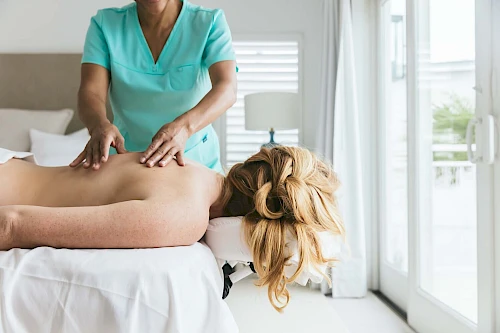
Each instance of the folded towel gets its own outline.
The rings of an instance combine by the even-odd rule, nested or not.
[[[18,159],[23,159],[31,162],[36,163],[36,161],[33,154],[29,152],[17,152],[9,150],[2,148],[0,148],[0,164],[4,164],[5,163],[11,159],[15,158]]]

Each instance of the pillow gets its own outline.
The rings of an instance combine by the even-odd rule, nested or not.
[[[68,135],[63,135],[47,133],[31,128],[29,132],[31,140],[31,151],[34,155],[38,165],[52,167],[69,165],[82,151],[90,138],[87,130],[83,129]]]
[[[243,217],[224,217],[210,220],[205,236],[205,242],[211,249],[217,259],[224,260],[230,262],[242,262],[244,263],[253,261],[250,249],[243,237],[243,233],[241,227]],[[337,258],[341,251],[342,238],[339,236],[335,236],[328,232],[317,232],[319,238],[322,253],[325,258]],[[289,278],[296,272],[300,259],[298,251],[296,238],[292,234],[287,234],[287,246],[291,257],[289,261],[290,265],[285,267],[285,274]],[[311,267],[306,267],[294,282],[305,286],[309,280],[316,283],[321,282],[327,266],[323,265],[318,271]]]
[[[241,229],[242,217],[224,217],[210,220],[205,235],[205,241],[212,251],[217,259],[222,259],[226,261],[251,262],[253,261],[252,256],[247,244],[244,240],[243,233]]]
[[[29,130],[32,128],[40,130],[45,132],[57,134],[64,134],[74,114],[73,110],[67,109],[56,111],[23,110],[15,109],[0,109],[0,147],[15,151],[27,152],[30,148],[30,143]]]

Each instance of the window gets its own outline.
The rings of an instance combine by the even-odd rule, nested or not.
[[[245,131],[244,96],[251,93],[275,91],[284,92],[298,92],[299,84],[299,50],[297,41],[275,42],[268,41],[264,42],[236,41],[233,44],[236,54],[239,69],[238,76],[238,90],[237,101],[233,107],[226,112],[225,160],[226,165],[230,166],[238,162],[243,161],[259,150],[261,145],[269,141],[269,133],[264,131]],[[299,137],[298,129],[288,131],[277,131],[275,137],[276,142],[287,145],[298,145]]]

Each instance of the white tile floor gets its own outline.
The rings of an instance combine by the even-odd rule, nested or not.
[[[374,295],[370,293],[363,299],[334,299],[323,296],[320,292],[300,287],[291,288],[291,300],[288,306],[282,314],[276,312],[271,306],[267,297],[267,290],[255,287],[252,279],[246,279],[235,284],[230,293],[227,302],[238,324],[241,333],[354,333],[414,333],[405,323]]]
[[[336,333],[349,333],[342,321],[328,302],[328,298],[324,297],[319,291],[313,291],[303,287],[290,288],[291,296],[290,303],[283,313],[276,312],[269,303],[267,295],[267,289],[254,287],[252,280],[247,279],[238,282],[234,285],[227,299],[227,302],[233,314],[240,329],[240,333],[325,333],[329,332]]]
[[[412,329],[397,315],[378,298],[370,292],[365,298],[359,299],[338,299],[328,298],[328,302],[347,327],[350,333],[415,333]]]

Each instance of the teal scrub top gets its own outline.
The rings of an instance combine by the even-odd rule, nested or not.
[[[109,70],[111,78],[109,97],[114,117],[114,123],[125,138],[125,148],[130,151],[143,151],[147,149],[152,138],[163,125],[172,121],[198,104],[211,88],[211,83],[208,70],[214,63],[227,60],[235,60],[235,55],[232,45],[231,33],[222,10],[206,9],[184,0],[182,9],[167,41],[156,63],[155,63],[139,22],[136,3],[132,3],[122,8],[111,8],[100,10],[92,18],[86,37],[82,62],[97,64]],[[220,172],[220,149],[217,136],[211,125],[193,135],[187,140],[184,155]]]

